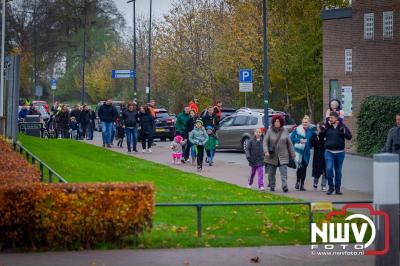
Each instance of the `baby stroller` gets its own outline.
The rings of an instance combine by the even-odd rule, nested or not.
[[[48,139],[51,138],[56,138],[57,136],[55,129],[54,121],[53,116],[51,116],[48,121],[44,121],[43,123],[42,130],[42,138]]]

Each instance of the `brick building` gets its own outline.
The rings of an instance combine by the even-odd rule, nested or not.
[[[360,109],[360,105],[365,97],[374,95],[385,96],[400,96],[400,0],[353,0],[351,8],[326,10],[322,12],[323,26],[323,95],[324,109],[326,110],[330,99],[337,98],[343,101],[345,109],[345,122],[353,133],[355,141],[357,133],[357,124],[356,117]]]

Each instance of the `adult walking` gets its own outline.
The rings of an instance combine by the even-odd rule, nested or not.
[[[351,132],[344,123],[339,120],[339,114],[336,112],[331,112],[328,123],[326,125],[326,129],[324,134],[325,142],[325,150],[326,176],[328,180],[329,188],[327,194],[332,195],[334,191],[338,195],[342,195],[341,189],[341,185],[342,173],[343,162],[345,158],[345,139],[351,140],[352,136]]]
[[[91,108],[91,106],[87,106],[90,113],[90,121],[89,136],[89,140],[93,140],[94,135],[95,125],[96,114]]]
[[[55,118],[56,125],[58,138],[69,138],[69,123],[70,117],[68,109],[64,104],[61,108],[60,112],[58,112]]]
[[[218,119],[216,115],[214,113],[214,107],[210,106],[209,106],[206,113],[202,118],[203,124],[205,128],[209,127],[210,125],[215,131],[215,127],[216,127],[218,123]]]
[[[125,110],[122,114],[122,123],[125,129],[125,134],[127,139],[127,143],[128,151],[129,153],[132,150],[137,153],[137,143],[138,131],[137,127],[138,121],[138,112],[137,112],[135,104],[129,102],[127,110]]]
[[[287,169],[289,162],[290,158],[295,159],[295,153],[291,139],[289,134],[285,128],[283,128],[284,124],[283,116],[276,115],[272,117],[272,124],[271,128],[267,131],[264,143],[264,149],[266,158],[266,162],[269,168],[268,173],[269,184],[271,192],[275,191],[276,181],[276,171],[278,167],[280,172],[281,177],[282,189],[284,192],[288,192],[287,177]]]
[[[108,146],[106,147],[111,148],[112,138],[112,132],[114,124],[118,116],[118,112],[114,105],[113,107],[112,99],[110,98],[105,101],[103,105],[99,108],[98,115],[100,119],[101,123],[102,134],[103,140],[103,147]]]
[[[193,143],[192,144],[188,138],[188,142],[184,153],[185,162],[186,161],[189,159],[189,154],[191,155],[192,161],[192,165],[196,164],[195,163],[196,158],[196,154],[195,149]],[[189,118],[186,125],[186,131],[189,137],[190,132],[194,129],[196,123],[197,117],[195,110],[190,110],[189,113]]]
[[[197,116],[199,114],[198,101],[199,100],[195,99],[194,100],[189,102],[189,105],[188,105],[190,109],[195,111]]]
[[[91,123],[91,113],[87,105],[83,105],[82,111],[80,113],[78,120],[81,126],[82,132],[82,138],[84,138],[89,139]]]
[[[297,179],[295,189],[300,189],[300,191],[306,191],[304,185],[306,176],[307,168],[310,158],[311,141],[312,137],[316,134],[315,132],[315,128],[310,128],[309,116],[304,116],[302,120],[302,124],[295,128],[290,136],[292,142],[294,146],[296,157],[295,162],[296,160],[297,169],[296,173]]]
[[[216,105],[214,107],[214,113],[216,116],[219,122],[221,120],[222,116],[222,101],[218,100],[217,102],[216,100]]]
[[[326,192],[326,188],[325,155],[325,145],[324,134],[326,129],[324,123],[320,122],[317,126],[317,134],[314,134],[311,140],[311,144],[313,148],[314,154],[313,152],[312,172],[312,176],[314,179],[313,185],[314,189],[318,188],[319,179],[320,179],[322,175],[321,186],[321,190]]]
[[[189,112],[190,114],[190,109],[189,107],[185,107],[183,111],[178,114],[176,122],[176,135],[180,135],[183,139],[184,140],[188,140],[188,137],[187,124],[190,118]],[[184,155],[181,160],[182,164],[186,162],[185,157],[186,150],[187,150],[189,146],[189,150],[190,149],[190,145],[189,145],[188,141],[183,142],[185,143],[182,148]]]
[[[141,128],[141,133],[140,131],[142,146],[142,151],[144,154],[147,150],[147,152],[152,153],[151,147],[152,143],[152,137],[154,130],[154,119],[146,105],[142,105],[140,108],[140,111],[138,115],[138,121]]]
[[[396,126],[390,129],[389,131],[385,145],[382,151],[383,152],[400,154],[400,113],[396,114]]]

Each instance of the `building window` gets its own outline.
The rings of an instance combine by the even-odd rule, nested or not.
[[[387,12],[383,12],[383,39],[393,39],[393,11],[389,11]]]
[[[329,80],[329,101],[333,99],[338,99],[339,95],[338,94],[338,88],[339,90],[338,84],[338,80]]]
[[[365,14],[364,15],[364,39],[367,40],[373,40],[374,38],[374,13],[367,13]]]
[[[345,73],[351,73],[352,71],[352,49],[345,49]]]

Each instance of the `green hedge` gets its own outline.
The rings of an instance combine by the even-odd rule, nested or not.
[[[395,126],[395,117],[397,113],[400,113],[400,97],[369,96],[363,100],[360,111],[357,118],[358,129],[357,146],[358,152],[362,154],[368,154],[370,155],[378,152],[383,148],[389,129]]]

